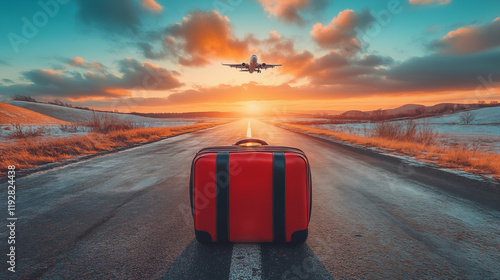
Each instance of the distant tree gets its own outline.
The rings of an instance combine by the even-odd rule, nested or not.
[[[493,106],[498,106],[499,104],[499,102],[497,101],[491,101],[489,105],[495,107]]]
[[[377,121],[381,121],[385,119],[386,119],[386,111],[381,109],[378,109],[373,111],[373,120]]]
[[[447,105],[443,106],[442,112],[445,113],[449,112],[453,112],[454,110],[454,105],[452,104],[445,104]]]
[[[460,111],[465,110],[465,106],[462,104],[456,104],[455,107],[455,111]]]
[[[424,107],[420,107],[420,108],[415,109],[415,115],[423,115],[425,113],[425,109]]]
[[[487,105],[486,106],[486,101],[484,100],[479,100],[477,103],[477,107],[480,108],[486,107]]]
[[[469,125],[474,121],[476,117],[476,113],[471,111],[466,111],[460,115],[460,122],[465,125]]]
[[[30,96],[18,95],[17,95],[13,97],[12,100],[19,101],[33,102],[37,102],[37,100],[36,100]]]
[[[48,103],[55,105],[62,106],[66,105],[63,103],[65,102],[63,102],[59,99],[55,99],[52,101]]]

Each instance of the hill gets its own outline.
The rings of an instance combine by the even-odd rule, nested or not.
[[[438,115],[447,114],[473,109],[477,109],[498,106],[498,104],[469,104],[447,103],[440,103],[432,106],[428,106],[417,104],[408,104],[395,108],[382,110],[382,109],[367,111],[359,111],[355,110],[347,111],[339,115],[340,118],[347,118],[371,120],[372,119],[393,119],[405,117],[430,117]]]
[[[500,125],[500,106],[496,107],[484,108],[468,111],[474,114],[474,119],[471,124],[482,125]],[[421,120],[426,120],[430,123],[437,124],[457,124],[461,123],[460,117],[466,112],[458,112],[456,113],[443,115],[425,118]]]
[[[14,105],[18,107],[30,110],[50,117],[56,119],[67,122],[83,122],[90,121],[93,115],[93,111],[75,108],[60,106],[51,104],[30,102],[20,101],[7,101],[8,104]],[[158,121],[158,119],[148,118],[150,117],[137,116],[129,114],[113,113],[107,113],[95,112],[98,114],[110,114],[120,119],[128,121],[149,123]]]
[[[392,109],[385,110],[388,115],[393,115],[410,114],[414,113],[418,110],[426,110],[427,108],[426,106],[417,104],[408,104]]]
[[[341,116],[348,118],[358,118],[369,117],[370,114],[367,112],[365,112],[357,110],[349,110],[351,111],[347,111],[341,114]]]
[[[16,123],[19,124],[62,124],[66,123],[66,121],[54,118],[34,111],[28,109],[22,108],[6,103],[0,102],[0,125],[8,125]]]

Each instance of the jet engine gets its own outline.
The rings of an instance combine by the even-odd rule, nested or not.
[[[243,62],[241,65],[243,67],[247,66],[245,65],[247,64]]]
[[[266,69],[267,67],[266,63],[262,63],[261,65],[263,69]]]

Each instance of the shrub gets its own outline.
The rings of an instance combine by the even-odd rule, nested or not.
[[[71,104],[64,102],[59,99],[55,99],[51,101],[46,102],[49,104],[60,106],[73,108],[74,106]]]
[[[93,132],[104,133],[108,133],[113,131],[122,130],[127,130],[144,127],[144,124],[134,122],[126,120],[121,119],[115,115],[110,114],[106,113],[97,113],[94,111],[92,115],[92,119],[85,125],[90,128]]]
[[[403,123],[399,122],[389,122],[385,121],[383,122],[378,122],[374,125],[373,132],[374,136],[377,137],[391,139],[400,139],[402,134],[403,128]]]
[[[13,97],[12,100],[19,101],[33,102],[37,102],[38,101],[33,98],[29,96],[19,95],[17,95]]]
[[[376,137],[402,141],[422,143],[423,144],[433,144],[437,140],[438,134],[427,121],[419,124],[412,120],[405,120],[407,121],[380,122],[376,123],[373,128],[372,132],[372,136]]]
[[[59,128],[60,128],[61,131],[69,133],[74,133],[78,132],[79,128],[82,131],[84,131],[84,125],[81,123],[70,123],[68,124],[61,124]]]
[[[474,121],[476,117],[476,113],[471,111],[467,111],[467,112],[462,113],[459,118],[460,118],[460,122],[465,125],[470,125]]]
[[[438,132],[434,130],[428,120],[423,121],[425,122],[420,123],[418,127],[418,131],[414,140],[416,142],[421,143],[426,145],[430,145],[435,144],[439,136]]]
[[[24,139],[36,137],[40,136],[44,134],[45,134],[45,129],[42,127],[25,127],[20,124],[17,123],[12,125],[12,130],[14,131],[10,134],[10,138],[20,139]]]

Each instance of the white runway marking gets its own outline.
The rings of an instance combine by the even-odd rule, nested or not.
[[[258,243],[235,243],[233,246],[230,271],[229,278],[231,280],[236,280],[251,279],[258,280],[262,279],[261,259],[261,255],[260,246]]]
[[[251,121],[249,120],[247,129],[247,133],[246,137],[248,138],[252,138],[251,127]]]

